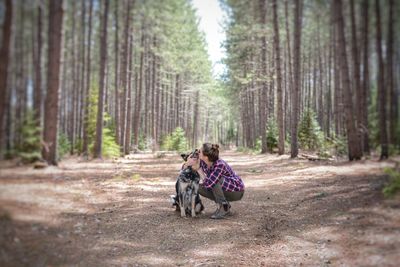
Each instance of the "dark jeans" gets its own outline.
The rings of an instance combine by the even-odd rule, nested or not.
[[[219,204],[226,203],[224,202],[231,201],[237,201],[242,199],[244,192],[245,191],[235,192],[231,192],[223,191],[222,186],[223,179],[221,179],[211,190],[206,188],[202,185],[200,185],[199,190],[199,194],[202,196],[214,201]]]

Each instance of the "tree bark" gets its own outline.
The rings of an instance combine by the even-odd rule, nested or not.
[[[376,16],[376,44],[378,60],[378,90],[379,122],[381,150],[380,160],[388,158],[388,141],[386,116],[386,93],[384,73],[384,66],[382,48],[381,26],[380,13],[380,0],[375,0]]]
[[[36,40],[34,37],[33,48],[33,62],[35,74],[34,85],[34,99],[33,103],[34,117],[36,121],[36,125],[40,127],[41,126],[42,102],[42,88],[41,84],[42,84],[41,78],[42,72],[41,73],[42,41],[42,9],[40,1],[37,8],[38,13],[37,14],[37,19]]]
[[[128,58],[129,38],[130,24],[131,20],[130,18],[131,0],[127,0],[126,14],[125,21],[124,32],[123,55],[121,61],[121,71],[120,69],[121,77],[121,86],[123,89],[123,96],[121,97],[120,128],[120,138],[121,152],[123,153],[124,147],[126,128],[127,106],[127,78]]]
[[[120,54],[119,47],[119,40],[118,36],[119,30],[118,16],[119,12],[119,4],[118,6],[119,1],[115,1],[115,13],[114,17],[115,31],[114,50],[115,48],[115,79],[114,83],[115,91],[115,100],[114,98],[115,103],[114,108],[115,108],[114,112],[115,120],[115,133],[116,141],[119,145],[120,141],[120,100],[119,79],[119,52]]]
[[[300,67],[301,45],[301,38],[302,4],[302,0],[295,0],[294,19],[293,23],[294,29],[294,51],[293,56],[294,66],[293,64],[294,76],[292,96],[291,129],[291,158],[297,157],[298,153],[298,138],[297,134],[299,114],[299,102],[300,80]]]
[[[90,0],[89,8],[89,12],[88,35],[88,41],[87,56],[86,65],[87,63],[86,72],[86,82],[84,92],[85,96],[84,112],[83,116],[84,120],[83,129],[83,149],[82,147],[84,157],[88,158],[88,146],[89,146],[88,142],[89,142],[88,138],[89,116],[90,93],[91,73],[91,47],[92,25],[93,1],[95,0]]]
[[[127,105],[127,112],[126,129],[124,147],[124,154],[127,155],[130,153],[131,141],[131,120],[132,92],[132,73],[134,72],[133,65],[133,60],[134,60],[132,56],[133,52],[133,36],[131,33],[130,36],[129,48],[128,57],[129,61],[128,72],[128,84]]]
[[[134,132],[134,145],[135,149],[137,149],[139,140],[139,130],[141,114],[142,93],[143,89],[144,81],[144,74],[145,68],[144,64],[145,56],[145,52],[141,50],[140,55],[140,56],[139,85],[137,89],[136,102],[135,107],[134,118],[133,122],[134,122],[133,128]],[[141,40],[141,48],[144,49],[145,43],[145,22],[146,24],[145,18],[142,23]]]
[[[351,23],[352,41],[352,48],[353,68],[354,90],[356,95],[355,108],[356,127],[357,135],[359,136],[358,141],[359,139],[361,146],[361,130],[360,128],[362,119],[361,94],[360,71],[360,65],[358,47],[356,26],[355,17],[354,4],[354,0],[350,0]],[[362,154],[362,149],[361,152]]]
[[[49,6],[49,16],[48,55],[47,89],[45,105],[45,109],[44,128],[43,137],[45,145],[42,151],[43,158],[51,165],[57,165],[57,142],[58,120],[59,89],[60,73],[60,64],[61,52],[62,36],[63,0],[51,0]]]
[[[336,5],[336,20],[339,37],[340,57],[340,65],[342,80],[343,88],[345,97],[344,102],[345,115],[346,125],[348,144],[348,152],[349,160],[359,160],[362,156],[357,136],[357,132],[355,122],[352,99],[353,99],[352,93],[350,87],[350,81],[349,68],[347,59],[346,46],[346,42],[344,30],[345,26],[342,13],[342,0],[338,0],[333,3]]]
[[[274,30],[275,34],[274,35],[275,53],[276,63],[277,85],[277,106],[278,104],[277,113],[277,119],[279,131],[278,151],[279,155],[284,154],[284,128],[283,111],[282,98],[283,100],[282,91],[282,81],[281,72],[280,51],[279,28],[278,19],[277,8],[278,10],[277,4],[277,0],[273,0],[273,12]]]
[[[362,132],[362,146],[363,152],[370,154],[369,141],[368,118],[368,108],[369,86],[369,43],[368,30],[369,22],[368,18],[369,0],[363,0],[362,5],[363,30],[363,73],[362,92],[361,101],[360,105],[362,109],[361,111],[362,115],[362,122],[361,126]]]
[[[390,142],[392,145],[396,145],[398,140],[398,136],[396,136],[396,132],[398,125],[398,110],[397,112],[398,107],[396,90],[394,84],[394,66],[393,61],[394,55],[393,51],[394,45],[394,37],[395,39],[393,25],[395,25],[395,19],[393,15],[395,8],[395,0],[389,0],[389,13],[388,28],[387,51],[386,49],[387,55],[386,57],[387,61],[387,86],[389,90],[390,94],[390,123],[389,127],[390,131],[389,133],[390,138]]]
[[[12,23],[13,5],[13,0],[5,0],[5,18],[3,23],[2,32],[2,41],[0,53],[0,62],[1,60],[0,69],[0,95],[3,97],[0,97],[0,151],[2,151],[4,140],[4,127],[5,123],[4,118],[5,118],[4,114],[6,113],[5,107],[6,103],[7,88],[8,74],[10,46],[11,32]],[[0,153],[0,157],[2,157],[2,153]]]
[[[107,55],[107,26],[108,18],[109,0],[105,0],[104,6],[104,13],[102,17],[102,28],[100,43],[100,64],[99,81],[98,108],[97,112],[96,131],[96,136],[94,152],[94,158],[102,158],[103,124],[104,102],[105,80],[105,75]]]
[[[261,91],[259,95],[260,99],[259,112],[260,127],[261,141],[261,153],[266,153],[268,148],[267,144],[266,129],[267,117],[266,119],[267,96],[267,90],[268,90],[266,78],[267,76],[267,62],[266,58],[267,48],[266,33],[264,32],[266,27],[266,12],[267,14],[266,5],[266,0],[259,0],[260,19],[260,23],[263,31],[261,39],[261,72],[262,80],[260,89]]]

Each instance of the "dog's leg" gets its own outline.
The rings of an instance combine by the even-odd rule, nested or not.
[[[194,217],[196,216],[195,207],[195,200],[196,196],[193,192],[191,198],[191,216]]]
[[[181,217],[186,217],[186,215],[184,205],[184,197],[182,193],[180,193],[179,196],[179,203],[181,215]]]
[[[185,195],[186,186],[185,186],[181,183],[180,182],[179,191],[180,191],[179,196],[179,205],[180,207],[181,217],[186,217],[185,204],[185,198],[184,193]]]

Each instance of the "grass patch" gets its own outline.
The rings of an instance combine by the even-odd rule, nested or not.
[[[400,191],[400,171],[396,170],[392,168],[387,168],[383,171],[390,176],[389,184],[384,187],[383,189],[383,193],[386,198],[389,198],[394,196],[394,195]]]
[[[131,180],[135,182],[139,181],[141,177],[139,174],[135,174],[131,176]]]

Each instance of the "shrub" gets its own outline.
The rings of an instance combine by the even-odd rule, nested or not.
[[[179,152],[183,152],[187,150],[188,148],[188,144],[187,139],[186,139],[184,130],[182,128],[178,127],[171,134],[164,137],[163,140],[161,147],[165,150],[174,150]]]
[[[298,137],[299,141],[299,146],[304,149],[309,149],[314,150],[320,148],[323,144],[324,137],[319,125],[316,119],[316,115],[311,109],[307,109],[304,113],[299,125]]]
[[[112,123],[110,115],[106,112],[104,112],[104,125],[108,125],[103,127],[102,136],[102,156],[106,158],[115,157],[120,157],[120,146],[116,143],[115,138],[113,127],[114,124]],[[97,93],[98,91],[92,88],[90,92],[89,115],[88,120],[89,118],[88,125],[88,137],[89,151],[93,152],[95,141],[96,135],[97,113],[98,95]]]
[[[274,148],[277,148],[278,146],[279,132],[276,120],[273,118],[272,118],[268,120],[266,132],[267,130],[267,137],[266,135],[267,141],[267,147],[270,152],[272,152]]]
[[[388,185],[383,188],[383,193],[385,197],[393,197],[396,193],[396,192],[400,191],[400,171],[398,171],[392,168],[387,168],[384,172],[390,176],[390,181]]]
[[[70,143],[67,137],[64,133],[60,133],[58,136],[58,146],[57,148],[58,158],[61,159],[65,156],[64,155],[68,153],[70,149]]]
[[[41,157],[41,151],[40,132],[40,128],[37,124],[37,122],[34,118],[34,114],[33,111],[28,111],[25,115],[23,119],[22,126],[20,127],[21,141],[16,147],[16,154],[21,158],[22,162],[26,163],[30,163],[42,158]]]

